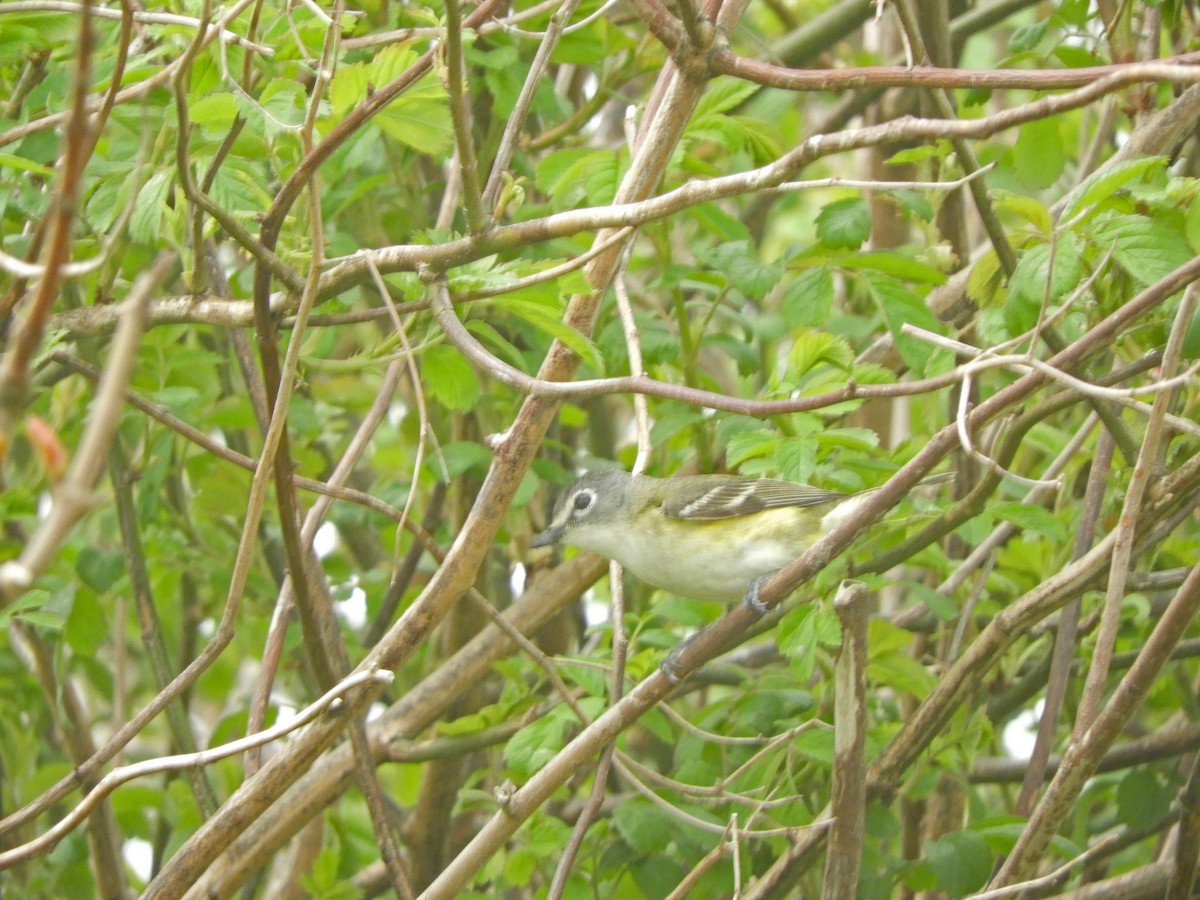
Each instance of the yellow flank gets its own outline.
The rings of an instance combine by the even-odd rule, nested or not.
[[[698,599],[731,603],[741,599],[753,580],[782,568],[802,553],[820,535],[820,519],[794,506],[767,510],[736,518],[712,521],[690,521],[673,519],[655,511],[642,519],[646,526],[638,540],[629,542],[618,556],[635,577],[671,592]],[[724,535],[723,541],[713,535]]]

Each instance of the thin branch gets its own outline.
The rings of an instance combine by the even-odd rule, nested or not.
[[[0,870],[35,856],[46,853],[87,818],[96,805],[121,785],[138,778],[160,773],[205,766],[246,751],[250,748],[275,741],[281,737],[306,725],[327,709],[340,702],[343,696],[361,685],[372,683],[391,683],[393,675],[389,670],[367,670],[350,675],[288,721],[261,732],[207,750],[150,759],[118,768],[109,773],[57,824],[33,840],[0,854]]]
[[[1156,394],[1152,412],[1147,423],[1141,450],[1129,482],[1117,527],[1116,538],[1099,630],[1093,650],[1092,660],[1077,713],[1075,733],[1077,739],[1082,737],[1099,714],[1110,662],[1119,626],[1120,608],[1124,596],[1138,518],[1151,476],[1160,463],[1160,445],[1163,433],[1167,408],[1173,396],[1173,391],[1163,390]],[[1186,292],[1177,310],[1174,324],[1168,338],[1161,368],[1163,384],[1171,384],[1180,363],[1184,337],[1189,328],[1199,292],[1194,284]]]
[[[174,264],[174,254],[164,252],[135,282],[130,291],[126,317],[118,330],[108,354],[108,359],[86,427],[70,468],[56,492],[54,504],[17,559],[0,564],[0,606],[4,605],[29,586],[51,561],[68,534],[93,505],[92,491],[105,464],[109,447],[120,419],[125,389],[133,369],[136,350],[142,334],[142,313],[149,298]]]

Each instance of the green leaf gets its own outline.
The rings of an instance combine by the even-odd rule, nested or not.
[[[589,338],[562,322],[556,309],[535,302],[520,300],[509,297],[503,297],[492,301],[493,305],[503,308],[524,320],[534,327],[559,340],[595,370],[601,378],[605,375],[605,367],[602,356],[596,346]]]
[[[789,353],[788,374],[794,378],[801,376],[823,363],[848,372],[854,362],[854,351],[843,339],[825,332],[809,331],[797,336]]]
[[[939,269],[911,257],[888,251],[876,251],[848,255],[837,260],[837,265],[843,269],[872,271],[891,276],[898,279],[922,284],[937,285],[946,282],[946,275]]]
[[[721,76],[710,81],[707,88],[697,104],[693,119],[699,118],[717,113],[724,113],[736,107],[759,90],[757,86],[744,80],[727,76]]]
[[[426,76],[390,103],[372,120],[389,137],[421,153],[433,155],[445,152],[452,144],[452,124],[447,100],[439,82],[431,76]]]
[[[765,457],[773,457],[780,438],[778,434],[770,429],[763,428],[750,432],[737,434],[730,439],[726,448],[727,463],[731,467],[735,467],[748,460]]]
[[[834,287],[831,273],[826,268],[812,268],[803,272],[790,282],[784,290],[780,303],[780,313],[791,328],[809,328],[821,325],[827,322],[832,309],[834,297]]]
[[[94,593],[82,590],[75,593],[70,610],[63,627],[63,638],[74,652],[82,656],[94,657],[108,639],[110,626],[105,610]]]
[[[971,831],[959,831],[945,835],[928,845],[925,855],[934,873],[938,888],[953,898],[962,897],[982,887],[990,877],[993,860],[992,853],[981,836]]]
[[[1003,273],[994,249],[990,249],[976,261],[969,274],[966,288],[968,297],[981,307],[990,306],[995,300],[1003,284]]]
[[[940,620],[944,622],[951,622],[957,620],[959,613],[959,606],[953,599],[937,592],[934,588],[919,582],[908,582],[905,587],[913,594]]]
[[[815,666],[817,652],[823,647],[835,648],[841,645],[841,631],[840,624],[834,611],[820,604],[808,603],[791,610],[781,618],[777,630],[777,641],[781,653],[791,661],[793,671],[802,683],[807,681]]]
[[[1120,821],[1131,827],[1142,827],[1161,820],[1166,815],[1175,794],[1152,770],[1139,767],[1129,771],[1123,776],[1117,789],[1117,816]]]
[[[75,569],[83,583],[98,593],[103,593],[113,586],[124,570],[124,558],[120,553],[106,552],[89,546],[81,549],[75,563]]]
[[[222,92],[208,95],[197,100],[189,105],[188,112],[192,122],[199,126],[205,135],[211,137],[225,135],[237,116],[238,106],[232,93]]]
[[[923,372],[933,352],[932,346],[928,343],[902,333],[903,325],[908,324],[931,332],[940,333],[941,327],[937,319],[914,292],[891,280],[880,276],[869,275],[866,279],[892,334],[897,350],[907,365],[915,370]]]
[[[878,653],[872,651],[867,669],[869,682],[882,685],[911,694],[918,699],[923,699],[934,687],[936,680],[934,676],[905,652],[893,651]]]
[[[1096,207],[1130,182],[1143,179],[1147,174],[1164,168],[1167,161],[1164,157],[1144,157],[1118,162],[1094,172],[1069,194],[1060,217],[1061,222],[1070,222],[1086,210],[1093,216],[1097,211]]]
[[[1049,24],[1048,20],[1044,19],[1037,22],[1018,26],[1012,33],[1009,39],[1009,51],[1014,54],[1027,52],[1033,50],[1040,42],[1045,35]]]
[[[1188,359],[1195,359],[1200,358],[1200,304],[1195,304],[1191,318],[1187,325],[1181,348],[1183,356]]]
[[[1021,334],[1035,325],[1045,298],[1049,305],[1053,305],[1078,286],[1083,277],[1078,241],[1071,232],[1063,232],[1054,248],[1053,271],[1049,272],[1051,253],[1051,244],[1037,244],[1023,253],[1010,280],[1005,312],[1005,323],[1011,335]]]
[[[450,478],[455,478],[469,471],[474,471],[478,474],[485,473],[492,459],[492,453],[483,445],[474,441],[452,441],[441,445],[440,455]],[[440,474],[440,466],[433,458],[428,458],[434,470]]]
[[[858,196],[834,201],[825,205],[817,216],[816,223],[818,236],[824,245],[833,249],[856,249],[870,237],[872,221],[868,203]]]
[[[0,167],[9,168],[37,175],[43,178],[52,178],[54,174],[53,168],[35,162],[16,155],[5,153],[0,153]]]
[[[155,173],[146,183],[139,192],[130,221],[130,235],[136,241],[147,244],[157,244],[160,239],[159,231],[162,218],[165,211],[167,198],[172,186],[172,173],[166,170],[162,170]]]
[[[620,802],[613,812],[613,822],[626,844],[640,854],[656,854],[664,851],[674,838],[678,825],[671,815],[642,797],[632,796]]]
[[[896,188],[887,192],[906,214],[924,222],[932,222],[934,217],[934,208],[924,193],[915,190]]]
[[[789,437],[780,440],[775,451],[775,461],[781,477],[785,479],[806,484],[816,469],[816,443],[810,438]]]
[[[555,209],[567,208],[581,202],[584,196],[582,181],[582,173],[586,168],[589,160],[602,156],[612,156],[610,152],[593,150],[586,148],[569,148],[549,153],[537,163],[535,182],[539,190],[551,197]]]
[[[778,264],[764,264],[759,261],[756,251],[749,242],[735,242],[721,245],[710,250],[708,260],[713,269],[724,274],[730,284],[750,299],[761,301],[778,281],[782,272],[782,267]]]
[[[1041,189],[1051,186],[1062,173],[1066,160],[1060,127],[1056,120],[1047,118],[1029,122],[1021,127],[1013,152],[1016,177],[1026,186],[1033,189]]]
[[[1049,235],[1053,226],[1050,210],[1046,205],[1032,196],[1002,192],[997,192],[997,198],[995,203],[996,209],[1009,211],[1021,217],[1031,224],[1042,234]]]
[[[943,140],[929,144],[925,144],[899,151],[894,154],[886,160],[885,164],[891,166],[899,166],[923,162],[930,159],[944,159],[949,156],[951,149],[950,142]]]
[[[1185,231],[1188,242],[1193,251],[1200,254],[1200,199],[1194,193],[1189,202],[1185,222]]]
[[[1191,250],[1183,236],[1157,219],[1131,214],[1106,214],[1096,218],[1091,224],[1090,237],[1104,253],[1111,247],[1114,260],[1141,284],[1148,285],[1164,277],[1193,258]]]
[[[565,711],[565,706],[553,710],[522,728],[508,740],[503,752],[506,764],[524,775],[529,775],[543,767],[563,746],[570,713]]]
[[[824,728],[811,728],[795,736],[790,745],[790,750],[803,758],[828,767],[832,765],[834,749],[834,735],[832,731]]]
[[[422,385],[427,395],[438,401],[448,409],[459,411],[467,410],[474,406],[479,397],[480,387],[476,376],[468,361],[455,348],[439,344],[427,348],[421,358]]]
[[[1009,522],[1024,530],[1040,534],[1055,541],[1065,541],[1068,535],[1067,529],[1049,510],[1037,505],[1014,502],[996,502],[989,504],[989,509],[994,516]]]
[[[392,139],[424,154],[438,154],[448,149],[452,141],[452,128],[446,96],[440,82],[430,74],[419,79],[371,119],[382,132]],[[370,93],[392,81],[416,61],[417,54],[407,47],[393,46],[385,49],[368,62],[340,66],[330,86],[331,113],[335,121],[340,121],[357,104],[365,100]]]

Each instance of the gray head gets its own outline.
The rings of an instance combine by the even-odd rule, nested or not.
[[[594,525],[605,529],[621,517],[629,515],[634,477],[620,469],[602,469],[588,472],[579,478],[563,491],[556,502],[550,525],[531,541],[530,547],[541,547],[563,540],[569,544],[587,549],[594,549],[592,541],[588,539]]]

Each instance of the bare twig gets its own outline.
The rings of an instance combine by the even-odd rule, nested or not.
[[[288,721],[261,732],[204,751],[150,759],[118,768],[107,774],[67,816],[35,839],[11,850],[0,853],[0,870],[50,850],[85,819],[98,803],[120,786],[132,780],[154,774],[205,766],[243,752],[251,747],[271,742],[306,725],[328,708],[340,703],[342,697],[359,686],[370,683],[390,683],[393,673],[383,670],[367,670],[350,675]]]
[[[121,415],[125,389],[134,365],[135,354],[142,332],[142,314],[150,296],[174,264],[174,254],[162,253],[153,266],[136,281],[130,291],[128,313],[113,341],[109,357],[86,428],[67,475],[59,486],[50,513],[42,522],[17,559],[0,565],[0,605],[9,602],[27,587],[50,562],[71,530],[92,506],[92,491],[105,464],[109,447]]]

